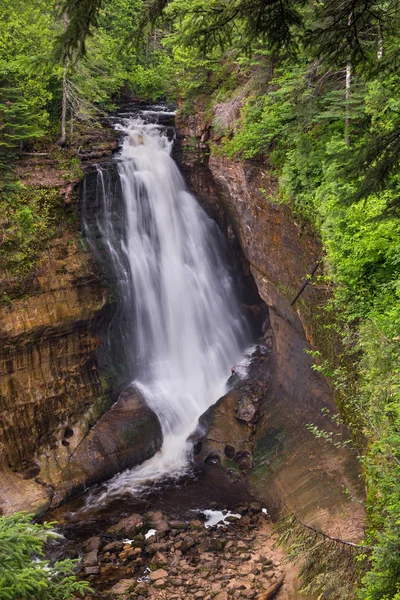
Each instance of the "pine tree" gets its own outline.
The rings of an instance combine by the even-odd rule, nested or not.
[[[91,591],[87,582],[78,582],[74,573],[75,560],[65,560],[51,564],[44,558],[44,546],[47,541],[55,536],[51,523],[40,524],[32,522],[30,516],[18,513],[12,516],[5,516],[0,518],[0,598],[7,600],[69,600],[77,594],[84,595],[86,591]]]
[[[12,87],[3,79],[0,83],[0,168],[4,166],[15,154],[21,151],[24,143],[43,134],[43,132],[37,121],[36,115],[31,112],[29,105],[26,101],[20,88],[16,87]]]

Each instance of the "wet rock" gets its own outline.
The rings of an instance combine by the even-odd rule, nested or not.
[[[96,550],[92,550],[92,551],[85,555],[83,562],[85,567],[89,567],[97,565],[98,561],[98,551]]]
[[[246,450],[242,451],[241,451],[236,454],[234,459],[235,461],[238,465],[240,470],[244,471],[247,470],[251,469],[253,465],[253,460],[252,456],[250,452]]]
[[[190,521],[189,526],[191,530],[195,530],[204,529],[204,523],[198,519],[197,519]]]
[[[103,553],[110,552],[119,551],[123,548],[124,544],[124,542],[120,541],[116,541],[112,542],[103,547]]]
[[[131,560],[140,556],[141,552],[141,548],[135,548],[130,545],[125,545],[123,550],[119,555],[120,560],[123,561]]]
[[[260,513],[262,509],[262,505],[260,503],[256,502],[252,502],[249,506],[249,508],[250,512],[255,513],[253,514]]]
[[[100,568],[99,566],[87,566],[89,567],[85,567],[85,575],[95,575],[99,574]]]
[[[112,407],[98,422],[84,439],[75,451],[66,467],[61,474],[61,481],[55,490],[51,506],[56,506],[63,499],[70,494],[108,478],[118,472],[141,463],[152,456],[161,447],[162,439],[161,427],[157,417],[133,387],[129,387],[122,392],[118,400]]]
[[[162,569],[156,569],[158,570],[149,573],[149,580],[152,582],[154,582],[161,579],[166,579],[164,578],[168,577],[168,573],[166,570]]]
[[[229,462],[231,459],[226,453],[225,449],[228,448],[228,454],[232,454],[232,447],[236,452],[245,450],[250,451],[252,447],[252,432],[247,423],[236,418],[235,410],[242,394],[237,390],[231,390],[230,392],[218,400],[218,402],[202,415],[199,420],[200,427],[207,432],[202,439],[202,450],[195,460],[203,460],[204,462],[217,464],[220,462],[226,469],[232,466]]]
[[[111,577],[113,577],[116,572],[118,572],[119,569],[117,565],[108,563],[109,564],[102,565],[100,568],[100,576],[102,580],[106,580]]]
[[[235,507],[234,508],[234,512],[239,514],[242,515],[246,514],[248,510],[248,505],[246,504],[242,504],[244,505],[239,505]]]
[[[168,522],[164,514],[160,511],[149,511],[145,516],[145,521],[148,526],[152,528],[156,529],[157,533],[160,533],[169,531],[169,527]]]
[[[83,544],[83,546],[86,552],[89,552],[95,550],[99,550],[101,543],[101,537],[97,536],[95,536],[86,540]]]
[[[135,588],[135,592],[138,594],[146,594],[147,590],[147,585],[143,582],[138,582]]]
[[[183,521],[173,520],[174,521],[169,521],[169,527],[172,529],[183,530],[187,529],[189,525],[188,522]]]
[[[134,579],[123,579],[115,585],[109,590],[109,593],[113,595],[122,595],[126,593],[132,588],[134,588],[136,584],[136,580]]]
[[[151,563],[158,567],[161,567],[169,564],[169,561],[163,552],[157,551],[154,556]]]
[[[108,533],[112,535],[119,535],[132,536],[142,529],[143,525],[143,518],[138,514],[134,513],[128,517],[122,519],[115,525],[114,525],[108,529]]]
[[[260,416],[259,409],[257,404],[258,400],[255,396],[249,393],[249,394],[242,395],[240,399],[237,404],[235,411],[236,418],[247,423],[252,423],[258,420]]]
[[[225,446],[224,453],[225,451],[225,456],[230,459],[233,459],[236,453],[236,450],[234,446],[230,444],[228,444]]]
[[[204,459],[205,464],[212,465],[219,465],[221,461],[220,462],[220,457],[218,453],[216,452],[212,452]]]
[[[145,549],[147,553],[151,555],[160,552],[164,552],[166,551],[168,547],[166,543],[159,542],[155,542],[145,546]]]
[[[182,545],[180,549],[183,551],[181,552],[186,552],[193,547],[196,543],[195,539],[191,536],[186,536],[182,542]]]

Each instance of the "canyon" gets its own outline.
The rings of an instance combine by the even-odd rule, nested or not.
[[[336,414],[332,388],[322,375],[312,369],[313,359],[307,351],[331,346],[333,352],[336,342],[323,326],[327,318],[322,308],[329,298],[329,290],[313,280],[292,307],[292,301],[322,256],[319,240],[306,224],[298,223],[288,207],[275,201],[276,185],[267,164],[239,163],[209,152],[210,142],[219,143],[200,105],[193,114],[186,117],[178,113],[174,155],[191,190],[224,233],[234,267],[241,272],[248,312],[264,321],[263,334],[253,359],[252,377],[241,383],[232,378],[233,390],[219,400],[202,419],[203,429],[196,434],[196,461],[227,472],[230,477],[247,481],[253,494],[265,504],[275,520],[285,508],[308,523],[350,541],[359,541],[363,534],[362,482],[355,453],[347,447],[336,447],[312,434],[307,425],[334,432],[344,441],[349,437],[344,427],[333,423],[326,410]],[[41,258],[25,291],[1,306],[0,334],[2,341],[1,399],[0,426],[2,451],[0,509],[6,514],[20,509],[41,513],[80,491],[152,456],[161,445],[160,425],[138,395],[120,391],[129,383],[129,370],[107,339],[109,326],[118,311],[113,278],[99,266],[81,238],[81,227],[77,218],[69,231],[60,231]],[[78,198],[83,189],[81,181],[64,183],[56,165],[35,171],[32,163],[19,167],[31,173],[26,184],[59,188],[61,209],[79,215]],[[105,128],[88,142],[84,163],[86,194],[92,198],[96,175],[93,163],[108,164],[110,153],[118,144],[115,134]],[[128,446],[123,428],[131,425]],[[109,442],[117,430],[122,441]]]

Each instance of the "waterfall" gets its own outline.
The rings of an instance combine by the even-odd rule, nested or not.
[[[135,379],[133,383],[159,418],[163,434],[163,447],[155,456],[139,466],[116,476],[110,480],[95,501],[99,502],[110,496],[139,489],[146,481],[184,473],[191,455],[191,446],[187,439],[196,427],[199,416],[226,392],[226,382],[232,366],[241,360],[248,340],[247,324],[240,310],[230,272],[226,265],[219,229],[187,190],[180,172],[170,155],[172,144],[160,125],[147,123],[138,117],[124,120],[117,127],[123,132],[124,138],[117,164],[123,202],[119,215],[115,216],[113,188],[105,179],[105,171],[98,169],[98,189],[97,242],[90,227],[86,224],[86,235],[90,243],[99,246],[107,253],[114,270],[125,317],[125,327],[120,329],[120,343],[134,364]]]

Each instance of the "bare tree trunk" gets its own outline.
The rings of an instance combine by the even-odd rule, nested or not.
[[[67,69],[68,68],[64,67],[63,74],[63,91],[62,98],[61,121],[61,136],[58,142],[60,146],[66,146],[66,126],[67,104]]]
[[[345,93],[345,144],[349,146],[349,139],[350,117],[350,110],[351,76],[351,64],[350,59],[346,65],[346,70]],[[352,14],[350,14],[348,18],[348,25],[350,29],[352,22]]]
[[[70,143],[72,140],[74,128],[74,114],[71,106],[70,109]]]
[[[67,106],[67,66],[65,63],[63,71],[63,86],[62,97],[61,120],[61,136],[58,142],[60,146],[66,146],[66,128]],[[66,30],[68,26],[68,18],[66,12],[64,15],[64,30]]]
[[[378,46],[377,59],[380,60],[382,59],[383,55],[383,41],[381,31],[379,33],[378,42]]]
[[[346,66],[346,79],[345,90],[346,88],[345,97],[345,143],[347,145],[349,145],[349,139],[350,117],[350,100],[351,78],[351,64],[349,61]]]

